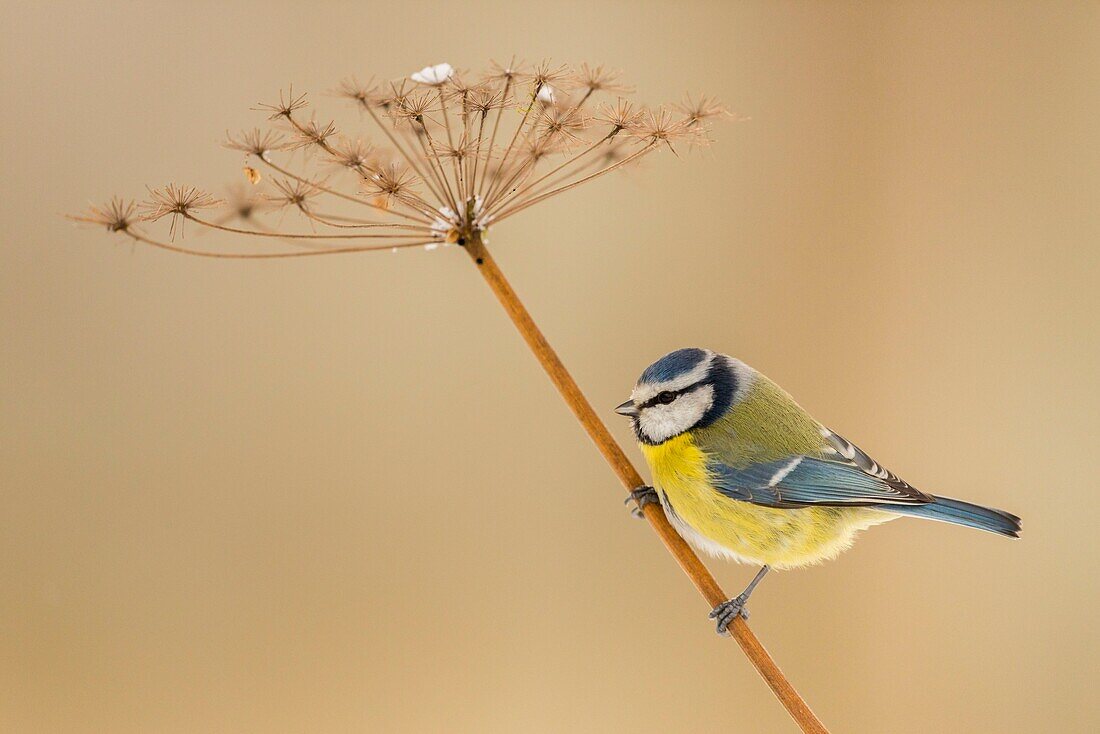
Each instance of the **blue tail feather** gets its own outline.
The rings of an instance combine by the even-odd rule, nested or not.
[[[1018,537],[1021,530],[1021,522],[1019,517],[1004,511],[980,506],[958,500],[942,497],[935,497],[933,502],[920,505],[895,505],[888,508],[891,512],[947,522],[1001,534],[1010,537]]]

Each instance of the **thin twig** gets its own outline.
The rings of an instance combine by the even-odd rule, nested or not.
[[[465,246],[479,271],[574,414],[628,492],[645,483],[597,414],[533,320],[478,236]],[[804,732],[812,734],[828,734],[827,730],[790,683],[740,615],[729,627],[729,631],[770,688]],[[662,509],[652,503],[644,506],[643,512],[646,519],[711,608],[727,600],[727,596],[699,558],[667,520]]]
[[[525,125],[536,102],[537,96],[542,87],[541,83],[535,85],[528,103],[523,112],[523,115],[508,145],[500,159],[500,165],[499,170],[503,170],[504,164],[509,161],[509,157],[518,137],[523,130]],[[484,199],[486,207],[492,200],[500,181],[499,175],[495,180],[491,181],[488,190],[484,192]]]
[[[580,152],[559,163],[556,167],[545,173],[535,180],[518,185],[501,197],[493,204],[494,210],[498,211],[510,202],[516,200],[520,200],[523,195],[550,177],[580,160],[594,150],[608,142],[611,138],[611,132],[593,143]]]
[[[497,214],[487,217],[486,221],[497,223],[508,217],[544,200],[579,186],[589,181],[604,175],[621,167],[656,149],[658,143],[650,142],[643,147],[620,160],[598,171],[566,184],[521,202],[513,202],[513,204]]]
[[[339,215],[314,212],[305,207],[299,207],[302,214],[309,219],[330,227],[353,229],[404,229],[428,234],[432,231],[431,227],[397,223],[375,222]]]
[[[181,215],[188,220],[209,228],[230,233],[283,239],[322,240],[384,239],[397,239],[424,238],[423,234],[398,235],[390,234],[317,234],[284,233],[274,234],[262,231],[245,229],[217,223],[199,218],[189,213],[185,212]]]
[[[383,250],[393,250],[423,246],[439,242],[437,240],[426,240],[404,243],[393,243],[385,245],[354,246],[327,249],[272,253],[254,253],[224,252],[197,250],[153,239],[131,227],[120,232],[136,241],[158,248],[177,253],[200,257],[223,259],[273,259],[296,258],[326,255],[358,253]]]

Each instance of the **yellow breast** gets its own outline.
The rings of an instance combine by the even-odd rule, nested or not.
[[[658,445],[640,445],[650,468],[670,521],[692,545],[701,551],[735,560],[784,568],[802,566],[831,558],[849,546],[856,531],[892,518],[889,514],[865,508],[814,507],[795,509],[771,508],[729,498],[715,489],[707,468],[707,457],[695,444],[688,432]]]

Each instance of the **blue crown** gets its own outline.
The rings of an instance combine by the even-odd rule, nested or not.
[[[673,379],[689,372],[701,363],[707,356],[707,351],[699,348],[684,348],[669,353],[651,365],[641,374],[640,382],[645,383],[664,382]]]

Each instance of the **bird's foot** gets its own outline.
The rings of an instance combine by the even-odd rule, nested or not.
[[[650,486],[642,485],[631,491],[629,496],[624,500],[624,504],[628,503],[632,501],[636,502],[636,507],[632,508],[631,513],[635,518],[644,519],[644,507],[649,504],[655,504],[660,505],[660,500],[658,494],[654,488]]]
[[[747,620],[750,616],[746,606],[748,594],[742,594],[716,606],[708,616],[716,621],[716,630],[719,635],[728,635],[728,626],[739,616]]]

